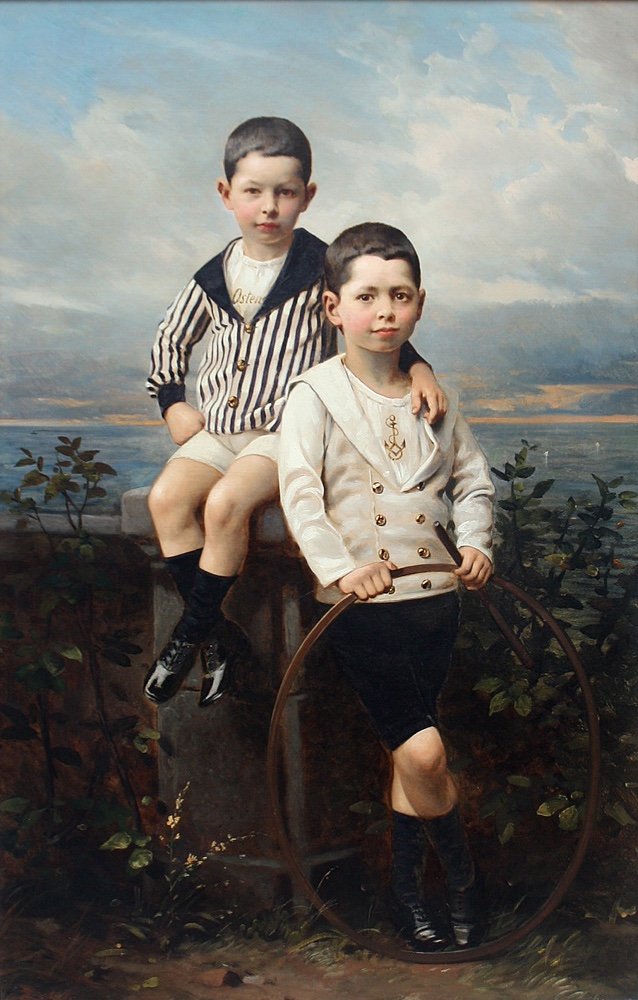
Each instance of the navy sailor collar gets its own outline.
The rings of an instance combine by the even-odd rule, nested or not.
[[[283,267],[277,279],[254,318],[254,322],[265,313],[278,307],[300,291],[313,285],[322,276],[326,244],[317,237],[302,228],[293,231],[293,240]],[[212,300],[227,312],[241,319],[231,302],[224,276],[224,260],[230,248],[237,240],[234,240],[222,251],[195,273],[194,279]]]

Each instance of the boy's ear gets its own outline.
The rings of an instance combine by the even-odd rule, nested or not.
[[[340,297],[331,291],[327,290],[323,294],[323,306],[326,317],[333,326],[340,328],[342,324],[339,314]]]
[[[425,289],[421,288],[419,291],[419,299],[417,319],[420,319],[422,315],[425,303],[426,293]]]
[[[222,200],[222,201],[226,208],[230,208],[229,202],[230,192],[230,185],[224,177],[219,177],[216,183],[216,189]]]
[[[308,207],[310,203],[313,199],[316,193],[317,189],[317,185],[311,182],[306,185],[305,192],[305,203],[303,211]]]

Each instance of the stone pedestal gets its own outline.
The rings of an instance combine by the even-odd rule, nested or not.
[[[250,554],[242,574],[225,601],[224,613],[244,629],[250,641],[254,659],[238,673],[236,693],[205,709],[198,707],[200,676],[196,667],[177,696],[157,712],[160,733],[159,778],[160,795],[171,812],[177,795],[187,787],[181,830],[190,850],[200,855],[212,848],[220,882],[230,882],[233,898],[253,910],[290,898],[292,891],[279,859],[267,792],[266,755],[271,710],[281,678],[298,646],[316,618],[312,578],[287,533],[279,507],[271,503],[256,514],[252,525]],[[379,792],[378,747],[353,696],[335,673],[326,651],[320,648],[314,651],[287,703],[283,721],[282,788],[290,836],[308,876],[354,854],[360,834],[350,804]],[[156,655],[169,636],[181,610],[181,602],[155,548],[153,559],[154,642]],[[146,505],[147,490],[134,490],[123,496],[122,529],[148,548],[153,532]]]

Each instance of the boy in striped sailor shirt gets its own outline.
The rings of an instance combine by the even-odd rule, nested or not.
[[[205,265],[176,297],[159,327],[152,350],[147,390],[157,399],[171,437],[179,446],[150,490],[149,507],[165,562],[186,605],[172,636],[144,680],[144,694],[157,704],[174,697],[200,652],[203,676],[199,705],[212,704],[228,689],[233,657],[248,650],[244,634],[221,614],[221,604],[241,569],[248,549],[250,517],[255,509],[278,495],[277,456],[280,418],[290,381],[336,352],[336,334],[322,313],[324,242],[295,224],[315,196],[316,186],[311,181],[311,150],[306,136],[296,125],[283,118],[265,117],[246,120],[228,137],[224,157],[225,177],[218,180],[217,189],[225,207],[234,213],[241,235]],[[429,365],[406,343],[401,356],[402,367],[411,374],[414,413],[425,403],[427,422],[434,423],[445,413],[446,401]],[[185,401],[185,383],[191,350],[206,337],[196,382],[197,408]]]

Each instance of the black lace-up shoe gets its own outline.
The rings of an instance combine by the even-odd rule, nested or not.
[[[163,703],[171,699],[177,692],[193,666],[199,644],[189,642],[173,637],[165,647],[145,678],[143,690],[146,697],[155,703]]]
[[[205,707],[217,701],[233,687],[233,669],[238,660],[247,658],[250,654],[250,647],[244,632],[237,625],[225,619],[219,626],[217,632],[202,648],[201,654],[202,672],[202,683],[199,702],[199,707]]]
[[[425,950],[436,951],[444,949],[449,943],[449,936],[439,927],[434,919],[425,909],[419,901],[400,900],[393,897],[391,904],[391,915],[397,931],[404,937]]]
[[[460,948],[473,947],[480,943],[485,932],[484,906],[481,892],[477,878],[466,889],[458,889],[448,888],[447,897],[450,921],[456,945]]]

